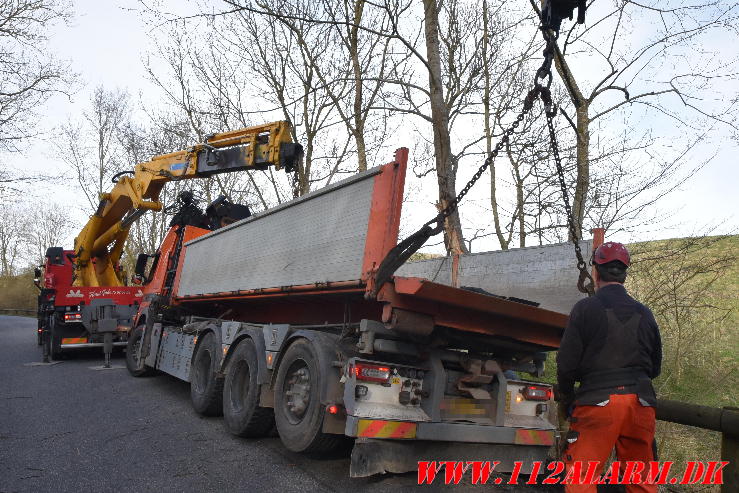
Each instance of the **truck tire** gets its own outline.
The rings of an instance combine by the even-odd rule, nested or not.
[[[255,438],[267,436],[274,425],[274,413],[272,408],[259,407],[260,388],[258,382],[258,365],[256,348],[252,339],[246,338],[239,342],[229,360],[226,370],[223,392],[223,410],[224,422],[229,432],[238,436]]]
[[[49,354],[52,360],[58,360],[62,359],[61,343],[62,339],[62,329],[54,314],[49,319],[49,324],[48,328],[49,332],[48,336],[49,350]]]
[[[223,379],[216,376],[220,346],[212,332],[207,332],[200,340],[195,353],[191,369],[191,400],[195,411],[204,416],[218,416],[222,415],[223,401],[222,391],[223,387]]]
[[[138,360],[138,354],[139,348],[143,340],[144,330],[144,326],[137,326],[130,334],[126,347],[126,366],[129,373],[135,377],[140,377],[149,376],[154,374],[154,370]]]
[[[316,351],[311,342],[305,339],[299,339],[288,348],[280,364],[275,385],[275,405],[274,410],[276,427],[282,442],[290,451],[308,453],[322,453],[332,451],[340,447],[344,442],[344,435],[322,433],[322,429],[325,410],[320,399],[322,385],[327,376],[321,374]]]

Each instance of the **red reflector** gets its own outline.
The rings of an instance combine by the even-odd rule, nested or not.
[[[365,363],[360,363],[358,362],[354,369],[355,376],[357,380],[362,380],[374,382],[385,382],[389,380],[390,376],[390,368],[388,367]]]
[[[534,400],[545,401],[551,399],[552,390],[546,387],[532,386],[527,386],[523,391],[523,395],[525,399],[530,400]]]

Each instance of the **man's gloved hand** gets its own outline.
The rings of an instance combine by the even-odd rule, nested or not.
[[[563,394],[560,389],[558,385],[555,384],[553,388],[554,398],[558,405],[558,411],[559,419],[563,420],[568,418],[570,414],[570,408],[574,402],[575,398],[574,394]]]
[[[575,399],[575,395],[568,395],[562,397],[558,402],[558,412],[560,419],[566,419],[570,417],[570,411]]]

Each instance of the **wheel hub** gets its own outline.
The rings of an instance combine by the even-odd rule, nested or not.
[[[310,392],[311,388],[310,373],[304,362],[300,361],[300,365],[289,373],[286,380],[285,391],[285,405],[289,420],[294,423],[299,422],[304,416],[310,402]]]

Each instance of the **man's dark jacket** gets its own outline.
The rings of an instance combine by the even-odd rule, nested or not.
[[[596,405],[607,401],[610,394],[637,394],[643,404],[654,406],[657,400],[650,380],[660,375],[662,353],[661,340],[657,324],[651,311],[628,295],[622,284],[609,284],[599,289],[593,297],[580,300],[572,309],[567,327],[564,333],[557,357],[559,390],[564,395],[575,395],[575,403],[581,405]],[[574,385],[577,380],[581,385],[575,390]]]

